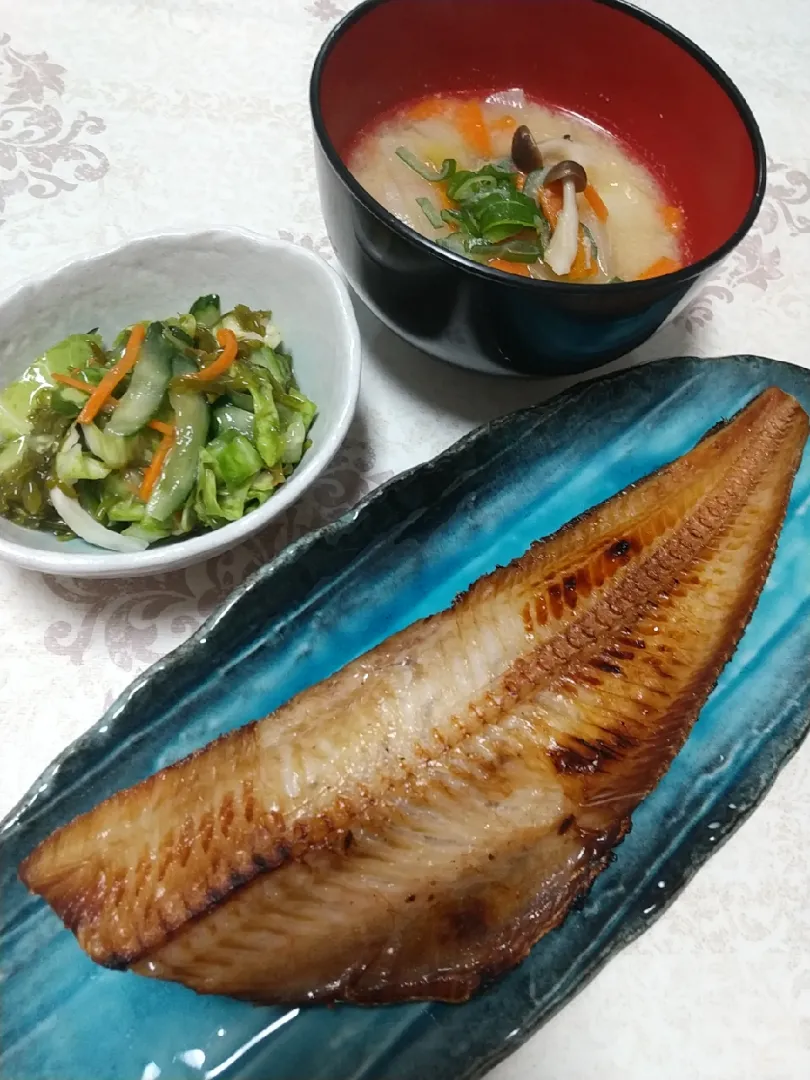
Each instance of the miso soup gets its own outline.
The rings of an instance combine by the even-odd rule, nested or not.
[[[355,177],[376,200],[411,228],[458,254],[511,273],[539,279],[595,284],[642,279],[672,272],[683,264],[683,212],[669,203],[652,173],[606,132],[577,117],[533,103],[522,92],[512,90],[481,99],[446,96],[427,97],[385,119],[363,135],[350,157],[349,166]]]

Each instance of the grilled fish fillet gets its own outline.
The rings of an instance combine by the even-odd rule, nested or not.
[[[94,961],[258,1002],[464,1000],[485,980],[518,963],[608,863],[612,849],[630,827],[630,814],[669,767],[742,633],[767,575],[808,431],[808,417],[794,399],[772,388],[683,457],[576,520],[511,564],[479,580],[450,609],[412,625],[262,720],[241,728],[82,815],[41,843],[19,868],[23,881],[50,904]]]

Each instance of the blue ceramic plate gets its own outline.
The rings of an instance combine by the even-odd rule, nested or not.
[[[17,862],[45,835],[91,805],[249,719],[262,715],[415,619],[443,608],[476,577],[522,553],[531,541],[690,448],[705,431],[771,383],[780,386],[810,408],[810,372],[752,356],[710,361],[687,359],[662,362],[580,386],[545,404],[497,422],[378,491],[339,522],[293,545],[244,585],[195,637],[137,680],[95,728],[50,767],[2,827],[0,894],[2,898],[0,1075],[7,1080],[216,1080],[459,1080],[478,1077],[546,1020],[615,952],[652,922],[692,874],[759,801],[810,725],[810,578],[805,564],[810,528],[810,460],[805,460],[797,481],[775,563],[754,618],[681,754],[659,786],[634,815],[633,830],[580,908],[538,945],[524,964],[469,1004],[291,1010],[255,1007],[95,967],[41,901],[29,897],[14,875]]]

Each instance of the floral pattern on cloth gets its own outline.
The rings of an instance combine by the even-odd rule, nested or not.
[[[810,218],[798,208],[807,207],[810,211],[810,176],[805,172],[769,158],[767,166],[768,181],[763,205],[752,229],[727,260],[719,267],[714,279],[700,289],[678,318],[689,334],[695,333],[712,321],[716,304],[733,302],[738,286],[750,286],[764,293],[770,284],[783,278],[781,247],[772,240],[782,230],[789,238],[797,238],[810,233]]]
[[[105,128],[103,120],[82,110],[71,119],[61,111],[61,100],[65,91],[64,68],[50,60],[47,53],[25,54],[11,47],[9,34],[0,35],[0,87],[6,88],[0,103],[0,214],[9,198],[26,193],[35,199],[51,199],[66,191],[72,191],[81,183],[96,182],[106,174],[109,168],[107,156],[86,138],[102,134]]]
[[[352,5],[339,3],[334,0],[313,0],[306,6],[306,11],[315,18],[325,23],[330,23],[342,17]]]

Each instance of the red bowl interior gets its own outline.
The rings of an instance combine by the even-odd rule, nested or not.
[[[759,163],[750,130],[729,92],[689,49],[689,42],[679,42],[630,11],[601,0],[380,0],[344,27],[324,60],[318,100],[326,133],[343,161],[360,134],[387,112],[430,92],[475,93],[518,87],[540,102],[589,118],[623,141],[657,175],[670,199],[685,211],[687,249],[693,263],[715,252],[740,228],[756,196]]]

